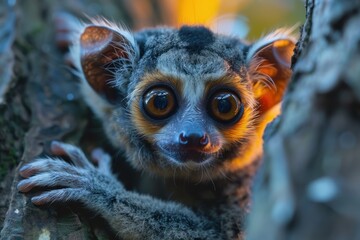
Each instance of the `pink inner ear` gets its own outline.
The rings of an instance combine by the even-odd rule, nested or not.
[[[273,43],[273,48],[272,48],[274,56],[278,63],[282,65],[287,68],[290,68],[291,66],[291,60],[293,52],[294,51],[289,51],[289,49],[293,49],[295,46],[293,42],[288,40],[279,40]]]
[[[295,45],[290,39],[281,39],[280,40],[276,40],[269,44],[257,50],[252,59],[249,66],[250,74],[252,75],[254,83],[254,94],[260,104],[259,108],[261,112],[265,112],[281,101],[284,92],[291,76],[291,59]]]

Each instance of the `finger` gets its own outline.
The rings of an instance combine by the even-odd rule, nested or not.
[[[53,141],[50,148],[52,153],[56,155],[64,156],[64,155],[70,158],[70,159],[74,165],[82,168],[93,169],[94,169],[94,167],[87,159],[85,155],[82,150],[72,145],[63,143],[57,141]]]
[[[80,170],[75,167],[64,161],[59,159],[47,158],[41,158],[32,162],[21,167],[19,171],[20,175],[24,178],[28,178],[38,173],[43,172],[51,171],[60,172],[65,172],[70,173],[75,175],[79,175],[81,174]]]
[[[88,186],[89,184],[86,178],[72,175],[68,173],[64,173],[53,172],[49,173],[42,173],[20,181],[17,186],[17,189],[21,192],[25,193],[31,191],[33,188],[38,187],[42,188],[47,187],[47,188],[52,187],[78,188],[84,186]]]
[[[47,205],[56,203],[60,203],[72,201],[81,201],[81,199],[85,198],[89,193],[88,191],[78,188],[70,188],[66,189],[57,189],[46,192],[44,192],[41,194],[37,196],[31,198],[32,203],[39,206],[42,205]]]

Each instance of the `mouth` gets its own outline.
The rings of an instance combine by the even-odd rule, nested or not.
[[[190,166],[202,166],[206,165],[210,163],[215,159],[214,154],[217,152],[207,152],[190,149],[182,149],[174,147],[166,148],[158,145],[158,147],[162,156],[169,160],[177,165]]]

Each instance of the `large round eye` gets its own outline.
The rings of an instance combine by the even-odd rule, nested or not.
[[[144,94],[143,99],[143,108],[148,116],[154,119],[159,120],[164,119],[168,117],[173,114],[177,107],[176,99],[173,92],[169,88],[161,86],[162,87],[154,87],[150,89]]]
[[[223,123],[233,123],[240,119],[243,113],[244,109],[243,105],[239,97],[234,93],[229,91],[223,90],[224,91],[219,91],[212,95],[208,104],[208,109],[211,116],[217,121]]]

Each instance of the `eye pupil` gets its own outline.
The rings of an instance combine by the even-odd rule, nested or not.
[[[151,118],[155,120],[160,120],[165,119],[170,116],[175,112],[177,108],[177,104],[175,96],[173,92],[170,88],[162,86],[158,86],[150,89],[143,95],[143,100],[142,107],[145,114]]]
[[[154,99],[154,107],[155,107],[160,110],[163,110],[167,108],[168,104],[168,97],[166,93],[159,93]]]
[[[223,97],[224,98],[219,98],[218,103],[218,111],[221,113],[227,113],[231,110],[231,106],[232,107],[230,102],[227,98]]]
[[[239,96],[235,93],[231,91],[225,90],[221,90],[212,95],[208,104],[208,110],[211,117],[215,120],[221,123],[228,124],[237,122],[241,117],[243,115],[244,107],[241,101]]]

